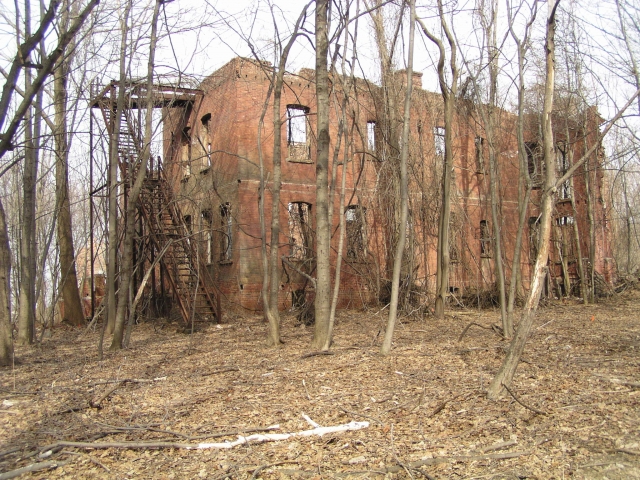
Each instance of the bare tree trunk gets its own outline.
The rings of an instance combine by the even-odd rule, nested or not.
[[[335,76],[342,82],[342,89],[343,99],[341,109],[342,116],[339,127],[338,140],[334,153],[333,175],[331,189],[331,199],[337,186],[337,160],[340,148],[340,139],[344,137],[345,141],[340,185],[339,208],[339,222],[338,245],[333,292],[330,309],[328,334],[323,347],[323,351],[328,351],[332,341],[335,322],[336,310],[338,302],[341,278],[342,257],[344,252],[345,226],[345,202],[347,170],[352,153],[350,137],[347,133],[347,111],[349,104],[349,97],[355,84],[356,48],[360,4],[358,0],[356,8],[351,65],[351,69],[348,78],[346,74],[346,60],[349,47],[350,33],[348,29],[349,21],[348,10],[344,22],[346,26],[342,60],[342,75]],[[333,213],[330,207],[329,224],[332,225]],[[354,194],[357,186],[354,184]],[[334,205],[332,200],[330,206]]]
[[[25,145],[23,181],[22,218],[20,245],[20,278],[17,344],[22,345],[33,343],[35,336],[35,302],[36,262],[37,262],[35,229],[36,191],[38,164],[38,152],[35,147],[33,136],[34,120],[31,106],[24,115]],[[30,0],[25,0],[24,19],[24,33],[25,39],[31,37],[31,21]],[[25,68],[25,92],[31,90],[32,78],[31,68]],[[31,63],[31,57],[27,57],[24,62]]]
[[[329,92],[327,63],[328,59],[328,0],[316,0],[316,21],[315,26],[316,48],[316,90],[317,112],[317,146],[316,169],[316,239],[317,279],[315,297],[315,327],[312,347],[319,350],[324,346],[328,339],[331,295],[330,254],[331,232],[328,215],[329,211],[328,178],[329,150],[330,145],[329,122]]]
[[[60,268],[61,276],[59,297],[63,299],[64,311],[64,319],[73,325],[79,326],[85,323],[83,311],[78,287],[73,240],[72,220],[69,195],[68,174],[68,148],[66,116],[67,102],[67,81],[70,70],[75,42],[69,45],[67,54],[58,62],[54,75],[54,97],[55,123],[56,129],[54,133],[56,160],[56,186],[57,234],[60,259]],[[62,7],[60,27],[61,32],[66,32],[69,22],[69,3],[65,1]]]
[[[278,297],[280,288],[281,262],[279,257],[280,235],[280,197],[282,177],[281,169],[282,147],[281,143],[282,133],[281,100],[287,61],[289,53],[297,38],[299,29],[306,15],[308,4],[303,10],[298,18],[294,31],[281,53],[279,60],[278,69],[275,73],[273,92],[274,97],[273,108],[274,147],[273,152],[273,173],[270,252],[269,259],[269,304],[264,306],[269,326],[268,345],[277,347],[281,344],[280,333],[280,322]]]
[[[556,10],[560,0],[556,0],[553,4],[549,1],[549,6],[545,49],[546,53],[546,66],[544,104],[542,113],[543,127],[544,162],[546,170],[545,186],[542,198],[541,209],[540,234],[536,261],[530,290],[519,325],[512,340],[507,354],[500,368],[488,388],[487,394],[489,399],[497,399],[503,391],[505,386],[510,386],[531,330],[548,268],[549,249],[553,203],[555,191],[555,165],[554,144],[551,117],[553,109],[553,103],[555,72],[555,38]]]
[[[415,10],[415,0],[410,0],[410,21],[408,55],[408,59],[406,72],[407,78],[404,107],[404,119],[401,146],[400,177],[401,209],[398,241],[395,254],[392,281],[390,307],[388,320],[384,338],[381,348],[381,355],[388,355],[391,349],[397,314],[401,270],[406,238],[406,227],[408,216],[408,180],[407,167],[409,152],[410,113],[412,96],[412,88],[414,43],[416,15]]]
[[[0,200],[0,366],[6,366],[11,364],[13,353],[13,346],[10,303],[11,293],[10,287],[11,269],[11,256],[9,242],[9,238],[4,210]]]
[[[511,14],[511,4],[507,1],[507,12],[509,16],[509,31],[517,46],[518,64],[518,100],[516,134],[519,160],[519,184],[523,185],[525,189],[524,195],[519,195],[518,215],[518,223],[508,295],[507,316],[507,322],[513,330],[515,301],[518,294],[517,286],[520,280],[523,237],[532,187],[531,179],[529,175],[527,154],[524,136],[524,128],[525,86],[524,82],[525,66],[525,56],[528,50],[530,29],[536,17],[537,11],[537,2],[533,3],[530,18],[525,27],[524,37],[520,39],[514,31],[514,20]]]
[[[128,20],[131,7],[131,1],[127,1],[121,23],[120,67],[116,109],[111,112],[111,133],[109,149],[108,184],[109,195],[108,204],[108,249],[107,272],[107,321],[105,333],[110,334],[114,332],[116,321],[116,313],[117,304],[116,300],[117,280],[118,237],[118,187],[119,137],[122,126],[122,115],[125,99],[126,69],[126,61],[128,26]]]
[[[584,165],[586,203],[589,233],[589,248],[588,257],[589,261],[588,268],[588,278],[585,295],[585,303],[595,303],[595,239],[595,223],[593,201],[592,196],[590,164],[588,159]],[[623,180],[625,188],[625,201],[627,201],[627,223],[629,223],[631,216],[626,195],[626,175],[623,174]],[[631,232],[629,227],[628,232],[628,255],[630,255],[631,249],[630,243],[631,241]],[[627,269],[627,273],[631,273],[629,269],[630,265],[630,257],[628,257]],[[582,264],[582,259],[579,260]]]
[[[147,89],[144,139],[143,144],[143,149],[140,155],[135,181],[129,193],[126,209],[125,218],[126,225],[123,246],[119,296],[112,343],[110,347],[111,350],[122,350],[124,329],[131,298],[130,291],[131,279],[133,268],[133,249],[138,199],[144,183],[151,146],[153,121],[153,78],[157,37],[157,23],[161,0],[156,0],[152,17],[146,89]],[[134,165],[129,165],[129,174],[133,176],[134,172]]]
[[[445,19],[442,0],[438,0],[438,6],[440,22],[450,47],[450,65],[451,75],[450,86],[447,85],[444,66],[446,56],[443,42],[430,33],[422,21],[418,20],[426,36],[437,45],[439,52],[439,58],[437,68],[440,87],[444,105],[445,154],[442,178],[442,194],[441,209],[439,218],[437,256],[435,318],[443,318],[447,296],[449,292],[449,230],[451,203],[450,199],[453,170],[453,116],[455,109],[459,73],[457,65],[456,44]]]
[[[491,5],[491,20],[487,25],[489,73],[489,102],[487,120],[487,133],[489,149],[490,177],[490,190],[491,212],[493,228],[494,263],[496,280],[498,289],[503,333],[505,337],[510,338],[512,334],[513,326],[507,313],[506,308],[505,279],[502,252],[502,242],[498,192],[498,183],[500,178],[498,168],[498,162],[496,117],[498,81],[498,59],[497,32],[498,9],[497,0],[492,0]]]

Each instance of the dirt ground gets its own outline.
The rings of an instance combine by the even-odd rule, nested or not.
[[[266,327],[259,316],[227,317],[223,325],[207,325],[191,336],[176,332],[176,325],[160,321],[135,326],[130,349],[97,358],[98,332],[60,327],[38,347],[18,349],[15,367],[0,370],[0,471],[6,472],[36,464],[48,468],[23,476],[41,478],[273,479],[290,478],[354,478],[621,479],[640,478],[640,291],[630,291],[598,305],[558,304],[542,308],[511,389],[522,405],[508,392],[497,402],[487,400],[483,392],[502,360],[506,344],[492,330],[472,326],[461,341],[457,339],[471,321],[487,327],[499,320],[497,311],[453,311],[444,320],[404,318],[397,328],[393,353],[385,359],[378,354],[387,311],[340,312],[331,355],[309,356],[312,328],[297,326],[293,316],[283,318],[283,347],[276,350],[265,347]],[[302,415],[322,426],[338,426],[354,421],[370,423],[359,430],[241,445],[226,449],[186,449],[202,442],[232,442],[242,435],[298,432],[315,428]],[[66,444],[62,441],[93,443],[95,448]]]

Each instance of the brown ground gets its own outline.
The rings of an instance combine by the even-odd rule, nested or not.
[[[223,326],[210,325],[193,335],[177,334],[175,325],[158,322],[135,327],[131,349],[116,353],[106,352],[104,360],[97,361],[97,332],[84,333],[61,327],[38,348],[19,349],[15,368],[0,369],[0,472],[48,461],[63,463],[59,467],[30,474],[38,478],[264,478],[505,478],[574,478],[619,479],[640,478],[640,319],[640,292],[633,291],[596,306],[561,304],[542,309],[511,389],[524,404],[547,414],[537,414],[515,402],[508,393],[498,402],[487,401],[483,392],[503,357],[505,344],[493,331],[472,326],[460,343],[457,338],[471,321],[487,326],[498,320],[496,312],[458,311],[443,320],[405,320],[397,327],[393,355],[383,359],[378,352],[386,312],[344,312],[339,315],[332,355],[307,357],[312,329],[296,326],[292,316],[283,321],[284,347],[276,351],[263,346],[266,328],[259,317],[228,318]],[[370,427],[358,431],[240,446],[227,450],[191,450],[176,448],[90,449],[67,446],[42,449],[58,441],[107,442],[165,441],[192,444],[235,440],[239,431],[279,424],[281,433],[311,429],[303,414],[325,427],[356,421],[370,421]],[[100,401],[99,409],[88,405]]]

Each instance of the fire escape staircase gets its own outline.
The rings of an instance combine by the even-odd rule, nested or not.
[[[138,199],[138,212],[142,219],[149,246],[153,249],[154,255],[160,256],[159,263],[164,272],[174,296],[178,309],[185,324],[189,325],[193,321],[221,320],[220,294],[215,287],[205,261],[199,253],[196,239],[185,224],[171,186],[158,159],[156,166],[150,161],[142,190]],[[126,178],[129,172],[131,180],[136,177],[143,145],[140,121],[134,114],[137,108],[123,108],[119,133],[118,162],[122,178]],[[115,112],[112,108],[101,108],[110,135],[114,132],[116,122],[112,121]],[[147,252],[142,258],[150,262],[154,256]],[[125,185],[125,198],[128,190]]]
[[[147,175],[139,200],[139,208],[147,228],[150,240],[158,255],[162,255],[160,262],[174,293],[178,308],[185,323],[190,324],[192,320],[214,320],[221,322],[220,296],[215,289],[206,264],[197,249],[196,240],[184,222],[171,187],[164,174],[163,168],[159,167]]]

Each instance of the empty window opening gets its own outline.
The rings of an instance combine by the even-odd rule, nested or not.
[[[558,145],[557,151],[557,155],[558,171],[560,177],[564,176],[570,168],[569,156],[565,145]],[[558,194],[560,199],[571,199],[571,189],[570,180],[568,179],[563,182],[558,190]]]
[[[445,151],[445,128],[440,126],[436,126],[433,130],[434,136],[434,142],[435,152],[436,156],[440,157],[444,157]]]
[[[569,260],[575,260],[575,239],[574,235],[575,231],[572,227],[574,225],[575,221],[573,216],[563,216],[558,218],[556,222],[559,227],[556,231],[557,236],[556,240],[561,258]]]
[[[213,238],[212,231],[213,226],[212,221],[212,213],[210,209],[205,209],[201,211],[202,221],[202,237],[204,258],[205,258],[207,264],[212,263],[213,247],[212,242]]]
[[[308,162],[310,159],[310,149],[308,140],[307,125],[307,118],[309,111],[307,107],[296,105],[287,105],[287,132],[288,156],[290,161]]]
[[[192,220],[192,216],[190,215],[187,215],[183,216],[183,222],[185,226],[188,235],[190,236],[193,232]]]
[[[491,257],[491,236],[487,220],[480,220],[480,249],[481,257]]]
[[[233,221],[232,217],[231,206],[229,202],[220,205],[221,227],[221,236],[220,253],[221,251],[220,260],[222,262],[230,262],[232,259],[233,231]]]
[[[309,109],[305,107],[293,105],[289,105],[287,108],[287,118],[288,116],[287,129],[288,134],[287,139],[289,144],[307,144],[307,121],[306,119]]]
[[[212,140],[211,127],[211,113],[208,113],[201,118],[202,126],[202,147],[204,151],[202,159],[201,171],[208,169],[211,165],[211,151],[212,149],[211,144]]]
[[[539,239],[540,221],[538,217],[530,217],[528,221],[529,229],[529,257],[531,263],[535,263],[538,253],[539,247],[538,243]]]
[[[525,146],[527,157],[528,172],[534,188],[538,188],[542,185],[543,179],[543,173],[542,152],[538,143],[534,142],[526,142]]]
[[[475,151],[476,173],[485,173],[484,156],[484,147],[485,139],[479,136],[476,136],[474,141],[475,145]]]
[[[183,175],[183,179],[188,179],[191,174],[191,147],[189,142],[182,142],[180,152],[180,157]]]
[[[293,202],[288,204],[289,218],[289,223],[290,241],[291,249],[290,254],[291,258],[298,260],[304,260],[312,257],[312,238],[310,222],[311,205],[304,202]]]
[[[563,216],[558,218],[556,222],[558,226],[564,226],[573,225],[575,221],[573,216]]]
[[[376,121],[367,121],[367,149],[370,151],[376,151]]]
[[[358,205],[349,205],[345,212],[347,243],[347,258],[354,260],[361,260],[365,258],[366,254],[366,240],[365,217],[366,209]]]

